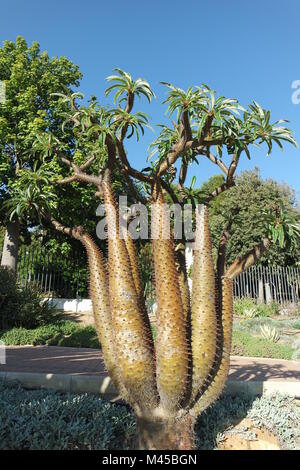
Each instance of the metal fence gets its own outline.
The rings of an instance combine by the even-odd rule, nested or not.
[[[88,298],[88,275],[87,262],[85,253],[72,251],[66,254],[58,253],[52,253],[43,248],[28,247],[24,246],[19,250],[18,257],[17,278],[20,285],[25,287],[30,283],[35,283],[48,297],[63,298]]]
[[[18,270],[17,275],[19,283],[24,286],[31,282],[35,282],[47,296],[59,298],[88,298],[88,272],[86,256],[84,252],[70,252],[66,254],[60,253],[53,254],[44,248],[36,248],[32,246],[22,246],[18,255]],[[236,279],[234,285],[234,296],[238,298],[249,297],[264,302],[274,301],[282,304],[291,302],[295,303],[300,302],[300,269],[291,267],[269,266],[253,266]],[[145,282],[145,295],[149,298],[153,298],[153,286],[150,278]]]
[[[300,269],[292,267],[268,266],[253,266],[241,274],[239,276],[235,281],[234,288],[234,296],[238,298],[247,297],[253,298],[265,302],[275,301],[281,304],[288,303],[296,303],[300,301]]]

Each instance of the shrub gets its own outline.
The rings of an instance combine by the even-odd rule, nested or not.
[[[279,314],[279,305],[275,302],[271,302],[270,304],[258,303],[253,299],[244,297],[246,298],[238,299],[234,300],[234,314],[241,316],[250,317],[249,312],[251,312],[251,318],[258,317],[266,317],[275,316]]]
[[[17,290],[16,282],[15,277],[12,271],[4,267],[0,267],[0,314],[1,328],[5,328],[6,319],[8,320],[10,315],[14,316],[15,313],[18,309],[19,300],[19,296]]]
[[[270,304],[266,304],[262,303],[263,304],[257,304],[257,308],[259,312],[259,314],[258,316],[266,317],[275,316],[279,314],[279,304],[278,304],[275,302],[271,302]]]
[[[234,314],[239,316],[243,316],[245,310],[255,309],[256,311],[256,303],[253,299],[249,298],[244,298],[240,299],[235,299],[234,302]]]
[[[61,316],[56,309],[47,302],[43,302],[43,296],[39,289],[34,284],[30,284],[24,288],[19,286],[13,273],[8,269],[4,267],[0,267],[0,326],[2,330],[17,327],[33,328],[44,325],[55,320],[58,320]]]
[[[0,332],[0,339],[7,345],[51,345],[75,347],[100,348],[95,329],[91,326],[83,326],[69,320],[63,320],[34,329],[16,328]]]

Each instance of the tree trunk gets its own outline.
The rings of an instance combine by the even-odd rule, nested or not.
[[[194,428],[195,420],[188,414],[184,414],[186,415],[169,418],[157,417],[141,417],[137,418],[137,449],[142,450],[191,450],[195,449],[195,439]]]
[[[5,266],[9,268],[16,273],[17,265],[17,261],[19,240],[20,226],[19,221],[17,218],[12,221],[9,221],[6,226],[6,229],[2,253],[1,266]]]

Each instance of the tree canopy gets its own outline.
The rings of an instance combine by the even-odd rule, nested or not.
[[[280,224],[280,213],[282,209],[294,219],[299,220],[300,213],[296,206],[295,192],[287,185],[278,183],[271,179],[263,180],[260,175],[259,168],[244,172],[236,178],[236,185],[227,192],[219,195],[210,204],[210,223],[214,246],[215,256],[221,234],[225,226],[229,224],[230,238],[227,245],[227,260],[230,264],[239,256],[243,256],[269,232],[270,215],[277,215]],[[295,243],[290,239],[285,243],[283,238],[278,245],[273,243],[259,262],[263,264],[292,265],[300,264],[299,252],[300,243],[298,238]],[[208,194],[225,181],[223,175],[217,175],[205,182],[200,189],[201,193]],[[272,233],[268,234],[272,237]]]
[[[50,177],[53,172],[53,167],[50,161],[47,162],[48,167],[39,168],[43,162],[37,153],[32,152],[33,143],[40,132],[50,132],[58,138],[63,139],[71,148],[72,144],[70,137],[62,131],[63,115],[65,107],[54,93],[58,92],[69,93],[79,85],[81,74],[78,67],[65,57],[56,57],[50,58],[46,51],[41,52],[39,44],[35,41],[29,47],[24,38],[19,35],[15,43],[11,41],[5,41],[3,46],[0,50],[0,79],[5,86],[5,101],[0,107],[0,172],[1,184],[0,193],[1,203],[1,216],[4,224],[6,220],[6,214],[16,209],[21,214],[22,202],[17,209],[16,201],[25,200],[23,179],[28,177],[28,169],[35,173],[28,184],[26,189],[28,193],[26,200],[28,207],[27,215],[32,222],[36,221],[36,204],[39,199],[51,201],[53,196],[45,177]]]

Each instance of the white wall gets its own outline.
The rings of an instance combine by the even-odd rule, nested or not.
[[[68,299],[55,298],[51,299],[46,299],[46,300],[57,308],[61,310],[76,313],[80,313],[87,312],[92,310],[92,303],[90,299]]]

